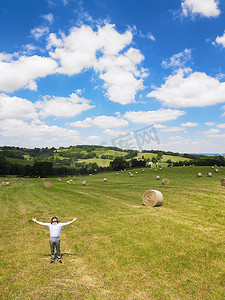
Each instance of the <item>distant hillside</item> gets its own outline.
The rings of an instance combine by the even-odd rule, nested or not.
[[[39,161],[43,161],[52,162],[54,166],[76,167],[82,165],[91,163],[95,163],[99,166],[109,166],[110,162],[114,160],[116,157],[121,156],[128,160],[135,158],[138,159],[144,159],[148,162],[150,161],[162,163],[172,162],[185,161],[190,161],[191,158],[181,156],[177,153],[158,151],[160,152],[156,153],[157,151],[140,152],[136,150],[123,150],[119,148],[115,147],[108,147],[93,145],[79,145],[75,146],[55,148],[34,148],[34,149],[15,147],[7,147],[9,146],[0,147],[0,156],[5,157],[8,162],[18,164],[27,165],[31,165],[35,162]]]

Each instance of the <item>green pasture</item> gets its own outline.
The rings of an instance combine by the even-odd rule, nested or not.
[[[224,299],[225,291],[225,237],[224,233],[225,219],[225,187],[220,184],[221,179],[225,177],[225,167],[211,177],[207,177],[207,172],[214,171],[207,167],[173,167],[156,171],[145,168],[144,172],[140,169],[132,171],[133,177],[129,176],[127,171],[104,173],[91,176],[77,176],[70,185],[65,182],[70,178],[62,178],[62,182],[58,182],[56,178],[46,178],[53,186],[46,188],[42,179],[35,178],[16,181],[8,177],[12,184],[8,187],[0,187],[0,236],[0,299],[166,299]],[[36,217],[39,221],[50,222],[50,217],[58,215],[60,222],[66,222],[77,216],[77,221],[70,225],[62,228],[61,241],[62,265],[57,262],[50,265],[49,233],[47,228],[31,222],[31,218]],[[147,207],[142,204],[142,194],[149,189],[155,189],[161,191],[164,197],[163,205],[158,207]],[[162,185],[161,179],[169,177],[170,185]],[[83,180],[88,180],[88,186],[82,186]],[[202,172],[202,178],[197,178],[197,172]],[[156,175],[160,175],[160,180],[156,180]]]

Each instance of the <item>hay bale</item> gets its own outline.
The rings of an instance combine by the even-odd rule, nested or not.
[[[104,182],[108,181],[107,180],[107,178],[104,178]]]
[[[88,185],[88,181],[83,181],[82,185],[83,183],[83,186],[87,186]]]
[[[221,186],[225,186],[225,179],[224,177],[221,181]]]
[[[155,169],[155,173],[156,172],[159,170]]]
[[[137,174],[138,174],[137,170],[136,173]]]
[[[212,177],[212,173],[208,172],[207,175],[208,177]]]
[[[162,181],[163,186],[164,185],[169,184],[169,179],[168,178],[164,178]]]
[[[119,174],[120,173],[116,173],[117,177]]]
[[[133,177],[133,174],[131,172],[130,176]]]
[[[217,173],[220,171],[218,169],[214,169],[214,172]]]
[[[197,173],[197,177],[199,178],[202,177],[202,173]]]
[[[211,166],[211,169],[214,169],[214,166]]]
[[[89,174],[89,176],[92,176],[92,174]]]
[[[142,169],[142,173],[143,172],[146,170]]]
[[[160,176],[156,176],[156,180],[159,180],[160,178]]]
[[[160,166],[159,170],[162,171],[162,168]]]
[[[45,182],[44,183],[44,184],[46,188],[49,188],[53,185],[49,182],[47,181]]]
[[[153,207],[162,205],[164,198],[163,200],[163,196],[161,192],[157,190],[149,190],[145,191],[142,197],[143,203],[144,205]]]

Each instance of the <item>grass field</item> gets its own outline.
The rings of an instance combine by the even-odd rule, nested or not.
[[[115,172],[77,178],[71,185],[66,184],[67,177],[58,182],[55,178],[45,179],[52,183],[52,188],[45,188],[42,180],[25,178],[24,181],[13,182],[10,187],[0,187],[0,202],[1,206],[0,221],[1,230],[0,249],[0,299],[202,299],[224,299],[225,289],[225,257],[224,253],[225,237],[224,233],[225,195],[225,187],[220,186],[220,180],[225,177],[225,168],[221,169],[210,178],[205,175],[212,170],[208,167],[175,167],[156,172],[146,168],[144,172],[133,170],[134,177],[130,177],[127,171],[119,172],[118,177]],[[32,216],[43,222],[49,222],[52,215],[57,215],[62,223],[78,217],[76,222],[61,229],[61,248],[63,265],[56,262],[50,265],[49,229],[31,222]],[[164,194],[164,204],[159,207],[147,207],[142,204],[142,195],[146,189],[157,189]],[[171,180],[169,185],[162,185],[161,181],[155,180],[155,175],[160,175],[161,179],[167,177]],[[88,187],[81,185],[84,179],[89,181]],[[202,179],[195,176],[199,171],[203,174]],[[102,181],[107,176],[107,182]]]

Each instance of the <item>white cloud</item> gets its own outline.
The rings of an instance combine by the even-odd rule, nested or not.
[[[216,128],[212,128],[206,131],[201,132],[205,135],[210,135],[215,134],[220,132],[220,130]]]
[[[35,110],[33,103],[25,99],[20,98],[16,97],[11,97],[5,94],[0,94],[0,119],[16,119],[25,120],[34,119],[38,117],[38,115]]]
[[[30,124],[22,120],[6,119],[8,120],[0,120],[0,129],[2,138],[7,138],[7,140],[12,142],[16,140],[18,145],[24,145],[24,143],[36,146],[38,142],[41,146],[46,145],[53,144],[58,146],[62,145],[65,146],[65,144],[70,145],[75,143],[80,142],[80,133],[75,130],[70,130],[57,126],[48,126],[44,124],[39,125],[34,123]]]
[[[156,41],[156,39],[155,38],[151,32],[148,32],[147,34],[147,38],[153,40],[151,41]]]
[[[48,21],[51,25],[52,24],[54,20],[54,17],[52,13],[48,13],[50,14],[44,15],[42,16],[44,20]]]
[[[175,54],[171,57],[169,61],[165,61],[165,59],[162,63],[162,66],[166,68],[172,67],[173,68],[178,68],[182,67],[188,62],[191,60],[191,51],[193,50],[187,48],[182,52],[178,52],[180,53]]]
[[[219,44],[217,45],[221,44],[225,49],[225,31],[224,34],[221,36],[217,36],[215,42],[211,43],[214,45]]]
[[[169,132],[183,131],[186,129],[183,127],[168,127],[160,130],[162,131]]]
[[[40,101],[36,102],[35,106],[40,109],[41,109],[40,114],[43,117],[51,116],[62,117],[66,117],[68,118],[73,117],[80,114],[84,111],[88,110],[94,107],[90,105],[88,100],[85,99],[80,97],[74,93],[67,97],[60,97],[52,96],[54,97],[46,96],[45,96],[43,101]]]
[[[147,73],[145,69],[138,69],[137,65],[141,63],[144,58],[138,49],[130,48],[123,54],[119,53],[132,42],[132,33],[128,30],[123,34],[121,34],[115,30],[114,25],[108,24],[102,27],[98,26],[98,30],[94,31],[90,26],[73,27],[71,30],[69,35],[58,38],[53,33],[49,35],[48,49],[55,48],[54,50],[50,51],[50,56],[60,62],[59,73],[70,75],[77,74],[85,70],[92,68],[98,73],[100,78],[104,81],[104,86],[107,91],[107,95],[110,100],[122,104],[126,104],[134,102],[136,93],[143,88],[143,78],[147,76]]]
[[[104,115],[102,116],[98,116],[94,118],[86,118],[85,120],[81,121],[73,122],[69,124],[71,126],[84,128],[91,127],[94,125],[99,127],[100,128],[116,128],[124,126],[128,126],[128,121],[118,117],[108,116],[104,116]]]
[[[106,129],[102,132],[105,134],[109,136],[119,136],[124,135],[128,133],[127,131],[119,130]]]
[[[35,28],[31,30],[32,37],[33,35],[36,40],[37,40],[41,38],[43,36],[47,34],[48,34],[49,30],[49,28],[45,26],[42,26]]]
[[[163,102],[166,105],[173,107],[203,107],[209,105],[216,105],[214,104],[225,102],[225,83],[221,83],[216,79],[207,75],[207,74],[199,72],[195,72],[184,78],[185,71],[181,69],[175,75],[171,75],[166,79],[166,83],[159,88],[151,92],[146,96],[150,97],[154,97],[158,100]]]
[[[143,124],[151,124],[157,122],[165,122],[170,120],[174,120],[181,116],[185,114],[185,112],[180,110],[164,109],[162,108],[156,111],[139,111],[137,112],[133,111],[129,111],[124,114],[124,117],[130,121],[134,123]]]
[[[183,14],[186,16],[190,15],[194,15],[199,14],[206,17],[215,17],[219,16],[220,12],[219,8],[218,7],[218,1],[216,0],[185,0],[181,3]]]
[[[36,83],[33,81],[38,78],[47,76],[47,75],[55,73],[57,65],[55,61],[50,58],[42,57],[36,55],[28,57],[26,56],[22,56],[17,60],[12,60],[9,62],[0,61],[0,91],[7,92],[12,92],[19,89],[24,88],[28,88],[32,90],[36,90],[37,88]]]
[[[187,123],[182,123],[181,126],[188,127],[194,127],[200,125],[196,122],[185,122]]]
[[[225,128],[225,123],[220,123],[222,124],[218,124],[217,127],[221,129],[224,128]]]
[[[217,123],[213,122],[205,122],[204,124],[208,126],[213,126]]]

